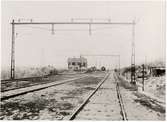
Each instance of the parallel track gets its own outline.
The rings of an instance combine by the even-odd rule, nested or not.
[[[16,84],[16,87],[15,88],[3,89],[2,90],[2,85],[1,88],[1,92],[6,92],[12,90],[16,90],[17,89],[29,87],[39,85],[50,83],[55,81],[50,81],[46,78],[49,78],[49,76],[45,76],[47,75],[39,77],[34,77],[20,78],[12,80],[11,79],[1,80],[1,85],[3,84],[11,83],[15,82]],[[25,81],[29,82],[29,85],[23,86],[17,86],[19,83],[19,82],[23,82],[21,81]],[[34,83],[33,84],[34,79],[36,82],[38,80],[42,82]],[[58,75],[62,75],[64,74],[60,74]]]
[[[7,89],[3,90],[1,90],[1,92],[5,92],[13,90],[15,90],[28,87],[39,85],[50,83],[50,82],[45,83],[47,82],[43,82],[41,83],[35,83],[31,85],[18,87],[14,88]],[[17,81],[16,80],[16,82],[17,82]]]
[[[7,91],[14,90],[22,88],[24,88],[28,87],[42,84],[46,84],[46,78],[50,77],[48,76],[41,76],[39,77],[32,77],[22,78],[18,78],[13,80],[11,79],[1,80],[1,92],[6,92]],[[9,83],[14,83],[15,82],[16,87],[7,89],[2,89],[2,85],[4,84],[5,85]],[[29,82],[30,85],[22,86],[16,86],[21,82],[23,81],[25,81]],[[39,83],[33,83],[34,80],[38,81],[42,81]],[[47,83],[49,83],[48,81]],[[31,84],[32,83],[34,84]]]
[[[89,101],[92,96],[96,93],[101,86],[106,80],[110,74],[111,73],[107,73],[106,75],[97,86],[93,92],[91,92],[81,105],[78,107],[70,117],[69,120],[74,120],[76,117],[84,107]],[[8,96],[3,97],[2,96],[1,101],[4,100],[15,97],[21,95],[31,92],[37,91],[39,90],[46,89],[46,88],[58,85],[65,84],[65,83],[70,82],[75,80],[80,79],[87,77],[88,76],[84,76],[84,77],[77,78],[68,80],[66,80],[63,82],[56,83],[52,85],[47,86],[35,89],[30,90],[16,94]],[[118,81],[118,78],[115,74],[114,77],[116,81],[116,89],[117,95],[119,102],[119,104],[121,112],[122,120],[128,121],[126,120],[128,120],[124,105],[123,100],[121,95]]]
[[[32,92],[37,91],[48,88],[49,87],[55,86],[63,84],[74,81],[80,79],[88,77],[86,76],[82,76],[84,77],[75,78],[67,80],[65,80],[61,82],[56,81],[59,82],[54,84],[48,85],[47,84],[48,84],[50,83],[46,83],[46,84],[46,86],[41,87],[33,89],[22,91],[24,92],[17,93],[7,96],[2,96],[2,93],[1,96],[1,101],[6,100],[11,98],[16,97],[20,95],[21,95]],[[45,85],[45,84],[39,84],[41,85]],[[35,85],[33,86],[37,86],[39,85]],[[12,90],[9,92],[13,91],[15,90]],[[30,87],[32,87],[31,85]],[[27,86],[26,88],[28,88]],[[3,93],[5,93],[4,91]]]

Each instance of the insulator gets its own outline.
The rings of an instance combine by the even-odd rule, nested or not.
[[[54,32],[54,24],[52,24],[52,34],[56,34]]]

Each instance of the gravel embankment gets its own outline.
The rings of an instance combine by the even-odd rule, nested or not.
[[[128,119],[131,120],[161,120],[165,120],[165,108],[160,104],[154,100],[147,96],[137,91],[136,87],[132,85],[128,82],[127,81],[122,79],[123,78],[119,78],[119,82],[121,87],[121,92],[123,99],[123,100],[125,104],[125,108],[127,112]]]

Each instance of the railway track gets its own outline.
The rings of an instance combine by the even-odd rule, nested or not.
[[[88,95],[81,105],[78,106],[75,110],[71,112],[72,114],[65,119],[72,120],[88,120],[86,119],[99,120],[128,120],[120,91],[117,77],[114,73],[112,76],[112,74],[108,72],[98,84],[90,94],[88,94]],[[68,82],[76,81],[78,79],[82,79],[88,76],[87,74],[87,76],[83,76],[79,78],[69,79],[71,80],[66,80],[52,84],[47,85],[45,84],[44,83],[45,86],[38,87],[25,90],[16,92],[12,92],[15,90],[10,91],[13,93],[15,93],[16,94],[1,95],[1,100],[4,100],[31,92],[32,92],[44,89],[50,87],[67,83]],[[87,112],[89,108],[90,110],[91,115],[89,116]],[[94,114],[94,112],[96,108],[97,108],[97,110]],[[101,111],[101,113],[97,113],[97,111]],[[94,106],[93,108],[91,107]],[[92,118],[95,117],[97,118]]]
[[[83,108],[88,102],[89,100],[96,92],[104,82],[107,78],[109,75],[108,73],[97,86],[95,90],[91,93],[90,92],[90,96],[89,94],[88,96],[85,100],[79,107],[79,109],[78,107],[74,113],[73,113],[69,119],[70,120],[74,120],[76,116]]]
[[[124,105],[120,91],[118,82],[117,78],[114,73],[114,80],[116,81],[115,84],[115,89],[111,88],[106,85],[108,87],[103,88],[101,88],[101,87],[108,78],[110,75],[110,73],[108,73],[101,81],[97,86],[95,90],[91,93],[88,96],[85,100],[73,113],[69,118],[69,120],[79,119],[77,120],[85,119],[84,117],[89,120],[91,118],[89,118],[89,113],[92,114],[91,116],[90,117],[94,116],[98,116],[98,114],[96,115],[93,110],[92,112],[91,112],[90,107],[91,109],[91,104],[93,105],[97,104],[100,105],[105,105],[109,104],[109,105],[113,106],[114,103],[109,103],[106,99],[105,103],[96,103],[99,102],[101,98],[98,100],[91,100],[96,94],[100,89],[104,91],[107,90],[116,90],[116,91],[112,93],[115,94],[115,99],[117,99],[117,107],[114,109],[118,109],[120,106],[120,111],[114,110],[116,111],[113,115],[113,116],[112,115],[110,116],[111,118],[106,118],[102,117],[99,119],[103,119],[112,120],[112,117],[114,116],[114,114],[120,115],[116,120],[118,119],[123,120],[128,120],[127,115],[125,110]],[[96,106],[93,107],[96,108],[101,107],[96,105]],[[102,110],[98,110],[99,113]],[[89,106],[86,108],[84,107]],[[91,101],[97,101],[93,102]],[[90,103],[90,106],[87,105],[89,105]],[[90,111],[90,112],[86,112],[89,111]],[[94,120],[96,119],[91,119]],[[94,98],[96,99],[96,97]],[[94,113],[93,115],[92,113]],[[108,116],[110,115],[106,115]]]
[[[60,74],[53,77],[56,77],[56,79],[54,78],[55,79],[51,79],[49,78],[53,76],[48,76],[48,75],[38,77],[34,77],[20,78],[12,80],[11,79],[1,80],[1,92],[5,92],[7,91],[14,90],[22,88],[24,88],[37,85],[44,84],[45,84],[56,81],[58,79],[62,79],[62,77],[69,77],[71,78],[71,74]],[[14,86],[11,88],[6,87],[9,85],[10,86]],[[74,76],[72,75],[73,77],[77,77],[75,75],[77,74],[74,74]]]
[[[88,77],[88,75],[83,75],[85,76],[82,76],[75,78],[65,80],[55,81],[57,82],[52,82],[48,83],[40,84],[35,85],[22,88],[14,89],[15,90],[10,90],[5,92],[1,92],[1,101],[4,100],[6,100],[10,98],[17,97],[17,96],[32,92],[37,91],[48,88],[49,87],[50,87],[63,84],[71,82],[77,80]]]
[[[117,95],[119,102],[121,111],[122,119],[123,120],[127,121],[128,120],[126,112],[123,101],[120,90],[117,76],[115,74],[114,78],[115,76],[116,83],[116,87]]]
[[[3,120],[3,118],[8,119],[14,119],[18,118],[22,120],[27,119],[34,120],[34,118],[43,120],[44,119],[62,120],[68,118],[74,109],[75,108],[84,100],[88,94],[94,90],[99,82],[105,77],[106,73],[107,72],[96,72],[94,73],[85,74],[83,75],[87,77],[81,79],[66,83],[61,85],[48,88],[38,91],[39,90],[29,93],[31,94],[17,95],[12,99],[2,101],[1,103],[2,107],[2,112],[5,113],[1,116],[0,116]],[[15,110],[20,111],[16,113]],[[24,116],[22,116],[22,113],[24,113]],[[43,113],[44,109],[46,111]],[[10,104],[11,106],[8,105]],[[10,110],[12,111],[7,111]],[[34,116],[35,113],[35,118]]]
[[[44,84],[51,83],[49,82],[44,82],[44,81],[40,83],[36,83],[26,86],[28,85],[19,87],[7,89],[1,89],[1,92],[7,92],[7,91],[19,89],[33,86]],[[17,82],[19,81],[15,81],[16,83],[17,84],[19,84]],[[15,85],[17,86],[19,85],[17,85]],[[51,80],[51,82],[52,82],[52,81]],[[30,83],[29,82],[29,84],[30,84]]]

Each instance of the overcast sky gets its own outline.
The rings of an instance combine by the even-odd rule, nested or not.
[[[135,19],[137,23],[135,29],[136,58],[136,63],[141,63],[146,60],[147,62],[161,59],[165,60],[165,6],[164,2],[116,2],[112,1],[104,2],[69,2],[61,1],[63,2],[45,1],[37,2],[29,1],[25,2],[17,1],[12,2],[6,1],[2,1],[2,16],[1,20],[2,26],[1,48],[2,58],[2,66],[10,66],[11,42],[11,27],[10,22],[14,19],[17,21],[20,17],[23,21],[30,21],[26,19],[33,19],[34,22],[57,21],[71,21],[71,18],[90,18],[95,19],[92,21],[108,21],[106,20],[97,20],[100,19],[105,19],[110,18],[112,22],[131,22]],[[29,25],[17,25],[16,30],[15,44],[16,50],[16,66],[45,65],[54,65],[58,67],[67,67],[67,57],[76,57],[82,54],[121,54],[121,66],[131,65],[131,52],[132,30],[132,26],[108,25],[91,26],[93,30],[91,35],[89,35],[89,29],[87,25],[75,25],[71,26],[63,25],[55,25],[56,32],[53,36],[50,30],[52,25],[39,25],[35,26]],[[118,59],[109,57],[107,58],[96,58],[89,57],[88,60],[90,63],[101,63],[115,65]],[[90,21],[88,20],[73,20],[76,21]]]

